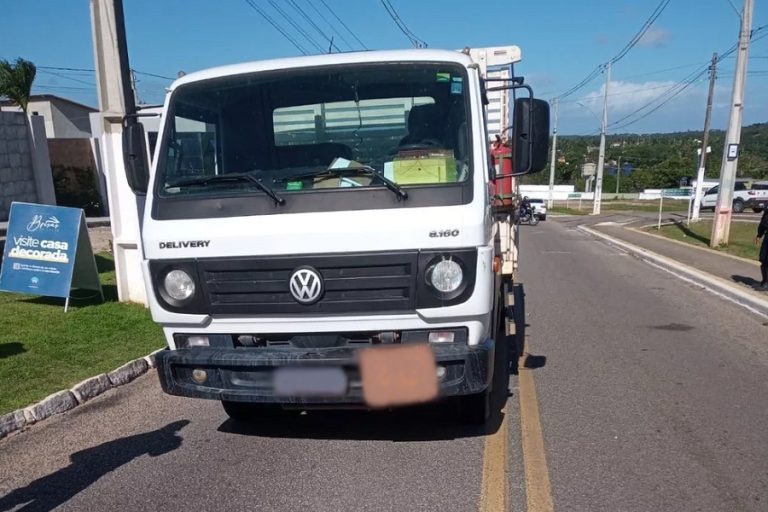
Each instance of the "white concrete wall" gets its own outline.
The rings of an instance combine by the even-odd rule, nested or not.
[[[549,196],[549,185],[520,185],[519,188],[521,196],[527,196],[531,198],[548,200]],[[575,189],[574,185],[555,185],[553,188],[553,200],[563,200],[568,199],[568,194],[574,193]]]

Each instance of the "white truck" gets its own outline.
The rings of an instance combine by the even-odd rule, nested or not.
[[[189,74],[175,81],[167,94],[151,170],[147,161],[143,128],[130,113],[124,121],[123,147],[128,181],[135,193],[146,195],[141,242],[144,275],[152,316],[163,328],[169,348],[156,358],[163,391],[176,395],[220,400],[230,417],[244,419],[279,408],[394,406],[434,399],[454,399],[464,420],[483,423],[488,415],[494,356],[499,343],[508,343],[503,321],[511,322],[510,300],[517,255],[514,208],[495,208],[485,122],[484,91],[504,87],[525,95],[514,102],[513,140],[516,175],[540,171],[546,165],[550,110],[520,78],[485,83],[475,63],[464,53],[431,49],[322,55],[232,65]],[[520,354],[523,341],[511,342],[513,353]]]

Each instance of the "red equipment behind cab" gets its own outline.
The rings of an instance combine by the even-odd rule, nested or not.
[[[508,175],[513,172],[512,155],[512,149],[498,140],[492,144],[491,149],[492,162],[496,170],[496,175]],[[496,179],[494,183],[491,183],[491,196],[497,195],[501,197],[494,202],[494,206],[512,206],[513,202],[513,177],[509,176]]]

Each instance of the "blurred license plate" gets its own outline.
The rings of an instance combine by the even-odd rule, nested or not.
[[[273,377],[274,393],[279,396],[341,396],[347,392],[348,382],[346,375],[341,367],[282,367],[275,370]]]
[[[438,398],[438,387],[434,354],[428,344],[379,347],[359,350],[359,361],[365,402],[371,407],[384,407],[422,403]]]

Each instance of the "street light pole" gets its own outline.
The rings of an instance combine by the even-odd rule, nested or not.
[[[720,177],[718,198],[710,241],[710,246],[714,248],[728,244],[731,218],[733,194],[737,169],[740,138],[749,44],[751,35],[753,0],[745,0],[741,21],[738,52],[736,62],[736,70],[734,78],[729,123],[724,146]]]
[[[605,161],[606,136],[608,121],[608,94],[611,72],[611,63],[609,60],[606,66],[606,78],[604,94],[603,116],[602,121],[600,147],[596,172],[597,176],[595,184],[593,207],[593,215],[599,215],[601,211],[601,201],[602,191],[603,169]]]

